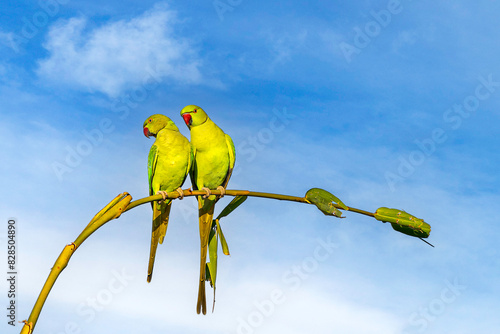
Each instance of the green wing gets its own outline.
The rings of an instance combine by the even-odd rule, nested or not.
[[[230,136],[226,134],[225,135],[226,143],[228,148],[229,156],[229,168],[225,179],[222,185],[225,189],[226,188],[232,173],[235,163],[235,149],[234,144]]]
[[[158,155],[157,154],[157,145],[153,144],[150,150],[148,157],[148,171],[149,191],[149,195],[151,196],[155,194],[155,193],[153,189],[153,178],[155,173],[157,160]]]
[[[198,190],[198,186],[196,183],[197,172],[196,157],[196,148],[195,146],[191,144],[192,151],[191,152],[191,164],[189,172],[190,177],[192,185],[193,190]]]
[[[188,175],[191,175],[192,171],[194,168],[195,162],[196,150],[194,146],[190,143],[189,142],[190,148],[190,152],[186,174],[183,183],[184,183]]]

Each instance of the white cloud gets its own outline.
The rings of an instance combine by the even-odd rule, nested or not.
[[[202,77],[199,71],[200,62],[192,51],[193,47],[186,40],[176,36],[172,29],[175,22],[175,13],[159,5],[135,18],[113,22],[91,29],[86,18],[73,18],[59,22],[51,27],[44,47],[49,51],[49,57],[39,61],[38,75],[55,83],[102,92],[114,98],[124,90],[133,88],[154,80],[158,82],[169,79],[184,83],[198,83]]]

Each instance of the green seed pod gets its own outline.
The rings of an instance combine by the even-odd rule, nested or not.
[[[347,206],[335,196],[327,191],[319,188],[313,188],[308,190],[305,197],[309,202],[316,205],[320,211],[321,211],[326,215],[335,216],[341,218],[341,212],[336,208],[334,204],[337,204],[341,208],[345,210],[349,210]]]
[[[426,238],[430,235],[431,229],[430,225],[426,223],[421,219],[409,214],[402,210],[380,207],[375,213],[375,218],[380,221],[387,222],[391,223],[393,229],[399,232],[412,236],[422,238]]]

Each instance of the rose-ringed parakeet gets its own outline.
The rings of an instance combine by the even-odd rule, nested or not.
[[[207,194],[204,196],[198,196],[200,240],[201,245],[200,276],[197,306],[197,313],[206,314],[206,297],[205,292],[206,270],[206,262],[209,236],[212,224],[215,203],[219,197],[211,194],[210,189],[219,189],[223,195],[225,191],[235,163],[235,149],[231,138],[226,134],[210,119],[202,108],[194,105],[188,105],[182,109],[181,114],[186,124],[190,130],[191,138],[191,143],[195,152],[194,164],[190,175],[194,190],[204,190]]]
[[[151,116],[144,122],[143,127],[144,135],[149,138],[151,136],[156,138],[150,150],[148,158],[148,169],[149,191],[150,196],[159,193],[165,197],[165,193],[177,190],[182,198],[183,194],[181,189],[180,189],[190,171],[193,159],[193,153],[191,145],[186,137],[181,134],[178,128],[170,118],[160,114],[156,114]],[[167,199],[161,202],[152,202],[153,216],[151,245],[147,281],[151,282],[156,251],[158,244],[163,242],[167,229],[172,200]]]

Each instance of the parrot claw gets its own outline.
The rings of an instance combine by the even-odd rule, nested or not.
[[[220,186],[218,186],[217,189],[218,190],[220,191],[220,198],[224,197],[226,192],[226,189],[224,187]]]
[[[203,198],[208,198],[211,194],[211,192],[209,188],[203,187],[202,186],[201,190],[206,192],[206,193],[204,196],[203,194]]]
[[[183,191],[180,187],[175,190],[179,193],[179,198],[181,201],[184,197],[184,193]]]
[[[157,194],[161,194],[163,198],[162,200],[158,201],[158,204],[162,204],[160,203],[163,202],[167,197],[167,192],[163,191],[158,191]]]

